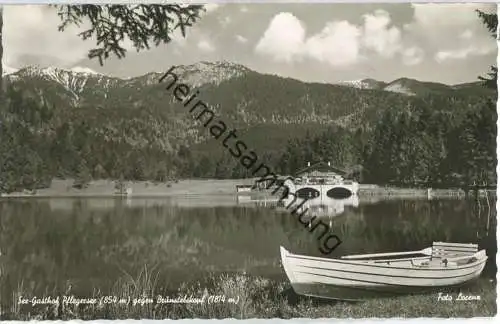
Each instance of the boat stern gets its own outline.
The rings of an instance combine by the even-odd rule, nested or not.
[[[478,272],[477,277],[481,276],[480,275],[484,269],[486,265],[486,260],[487,262],[488,257],[486,253],[486,250],[483,249],[476,253],[475,257],[477,258],[479,262],[482,262],[482,266],[480,268]]]

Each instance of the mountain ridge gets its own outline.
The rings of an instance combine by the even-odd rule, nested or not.
[[[226,61],[202,61],[191,64],[183,65],[177,65],[175,71],[179,74],[184,76],[183,80],[195,87],[202,86],[208,83],[219,83],[230,78],[248,73],[257,73],[263,75],[272,75],[309,84],[323,84],[336,85],[361,89],[374,90],[383,90],[397,92],[410,95],[415,95],[415,91],[412,90],[413,87],[422,88],[423,85],[430,86],[432,85],[440,87],[445,90],[451,90],[464,88],[473,85],[477,85],[480,81],[472,82],[474,81],[450,85],[438,82],[430,81],[422,81],[414,78],[402,77],[393,80],[389,82],[377,80],[372,78],[367,78],[356,80],[349,80],[334,82],[309,82],[298,79],[274,74],[258,72],[238,63],[234,63]],[[136,76],[126,78],[109,75],[94,71],[89,68],[85,67],[76,66],[70,69],[50,66],[44,67],[34,65],[30,65],[25,67],[20,68],[4,67],[4,77],[12,77],[18,74],[28,71],[38,71],[39,74],[53,74],[72,73],[78,76],[98,76],[109,79],[127,81],[137,79],[158,79],[167,71],[152,71]]]
[[[360,126],[367,127],[379,116],[385,105],[404,107],[409,105],[408,100],[416,100],[422,96],[449,97],[485,96],[493,93],[476,83],[452,86],[437,83],[423,82],[408,78],[400,78],[388,83],[370,79],[364,79],[363,83],[333,84],[302,81],[270,74],[263,74],[252,70],[242,65],[228,62],[209,62],[203,61],[195,64],[177,66],[174,71],[179,77],[178,82],[184,82],[194,87],[199,87],[199,97],[212,106],[213,111],[239,128],[247,128],[258,124],[281,125],[297,125],[302,124],[333,125],[355,129]],[[6,76],[11,85],[29,95],[35,101],[47,103],[60,108],[62,114],[67,114],[68,108],[79,109],[86,108],[90,114],[106,111],[110,114],[138,114],[137,109],[142,108],[142,114],[150,114],[167,122],[186,126],[191,117],[173,97],[167,93],[163,85],[158,82],[165,72],[153,72],[137,77],[125,79],[107,76],[83,69],[76,70],[30,66]],[[186,134],[191,134],[195,142],[201,141],[197,130],[185,130]]]

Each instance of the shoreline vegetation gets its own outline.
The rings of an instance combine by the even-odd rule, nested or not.
[[[199,196],[222,195],[236,195],[236,185],[251,185],[255,179],[230,179],[226,180],[206,179],[189,179],[164,182],[142,181],[125,181],[121,182],[113,180],[92,180],[83,187],[75,186],[76,181],[71,179],[54,179],[49,187],[33,190],[25,190],[21,192],[0,193],[0,198],[33,197],[43,197],[50,198],[63,197],[68,198],[89,197],[122,197],[133,198]],[[358,195],[361,199],[374,197],[381,198],[464,198],[468,196],[475,196],[473,189],[468,192],[458,188],[441,189],[425,188],[407,188],[361,184]],[[263,198],[273,197],[273,190],[265,190],[245,193],[243,195],[253,195]],[[476,193],[480,197],[496,197],[496,190],[481,189]],[[275,198],[280,193],[274,193]]]
[[[245,319],[256,318],[340,318],[435,317],[462,317],[493,316],[497,313],[496,300],[496,283],[494,279],[481,278],[472,285],[461,288],[443,288],[438,291],[425,294],[398,296],[354,302],[324,300],[299,296],[294,293],[287,282],[242,274],[214,274],[207,278],[207,285],[197,282],[181,284],[176,291],[164,291],[155,279],[159,276],[146,267],[135,277],[120,278],[109,292],[96,291],[92,296],[79,296],[72,285],[68,283],[60,290],[53,289],[52,299],[60,298],[57,303],[52,302],[40,305],[21,304],[19,300],[31,300],[34,296],[21,284],[17,291],[13,292],[10,306],[6,305],[0,315],[1,320],[17,320],[34,319],[38,320],[103,319],[147,318],[154,319],[213,318],[221,319],[226,318]],[[159,296],[174,298],[181,296],[187,296],[193,300],[209,300],[208,296],[223,296],[223,302],[183,303],[161,303]],[[68,298],[72,300],[82,299],[96,299],[97,303],[64,303]],[[459,296],[474,296],[475,300],[460,300]],[[438,300],[441,295],[453,296],[451,300]],[[130,300],[125,303],[111,302],[113,300]],[[107,295],[108,303],[101,298]]]

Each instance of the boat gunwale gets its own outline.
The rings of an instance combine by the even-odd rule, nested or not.
[[[435,280],[458,278],[468,276],[478,270],[470,271],[464,274],[449,276],[431,277],[427,277],[404,275],[396,275],[398,274],[392,275],[393,274],[376,273],[362,272],[350,270],[345,270],[324,268],[312,266],[296,265],[292,265],[293,268],[302,267],[302,268],[319,270],[323,270],[335,272],[343,272],[362,275],[379,276],[394,278],[419,279],[424,279],[422,280],[431,279]],[[315,274],[303,271],[299,269],[292,269],[292,271],[312,275],[316,275],[330,277],[338,279],[347,279],[328,275],[320,274]],[[478,268],[484,264],[485,260],[483,262],[475,264]],[[351,280],[358,281],[358,279],[348,279]],[[375,281],[370,283],[376,283]]]
[[[430,271],[434,271],[439,270],[443,271],[467,269],[475,266],[483,262],[486,262],[488,258],[484,249],[470,255],[471,258],[477,255],[485,254],[482,258],[478,258],[475,262],[469,264],[459,265],[455,267],[451,268],[439,266],[433,267],[428,267],[424,268],[411,266],[412,267],[406,267],[377,264],[366,262],[368,260],[352,260],[352,261],[333,258],[332,259],[326,258],[316,257],[294,254],[290,252],[283,247],[282,248],[287,252],[282,257],[289,258],[293,258],[313,261],[320,262],[325,262],[345,264],[364,266],[380,268],[393,269],[409,270]],[[396,261],[397,259],[393,259]]]

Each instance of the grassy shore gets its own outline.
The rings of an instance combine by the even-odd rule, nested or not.
[[[167,182],[135,181],[125,181],[123,184],[125,188],[131,188],[131,197],[153,197],[199,195],[234,195],[236,191],[236,184],[252,184],[252,179],[236,180],[214,180],[183,180]],[[94,180],[90,182],[83,188],[77,188],[73,187],[74,181],[70,179],[54,179],[50,187],[31,191],[17,192],[1,195],[4,197],[27,197],[31,196],[38,197],[107,197],[120,196],[115,188],[117,181],[109,180]]]
[[[132,318],[136,319],[147,318],[151,319],[214,318],[234,318],[238,319],[259,318],[336,318],[406,317],[488,317],[496,315],[496,283],[487,279],[481,279],[468,288],[463,294],[480,296],[482,300],[464,301],[439,301],[437,292],[424,295],[412,295],[356,302],[328,301],[297,296],[291,290],[288,283],[244,275],[230,275],[224,274],[211,277],[205,285],[199,283],[181,286],[177,292],[166,292],[156,285],[157,275],[146,269],[135,278],[128,276],[117,281],[112,290],[104,294],[96,290],[94,296],[98,301],[102,295],[116,296],[117,300],[131,300],[126,303],[72,305],[68,304],[50,305],[19,305],[17,302],[20,295],[30,299],[30,294],[21,286],[12,296],[12,304],[10,309],[4,309],[0,319],[8,320],[81,319],[121,319]],[[203,303],[157,303],[159,295],[173,299],[180,296],[199,298],[206,296]],[[209,295],[225,296],[225,302],[209,303]],[[439,292],[451,294],[455,300],[458,295],[459,290],[440,290]],[[69,284],[63,295],[67,296],[76,295]],[[146,297],[150,298],[151,303],[145,303],[141,305],[140,301],[147,301]]]

